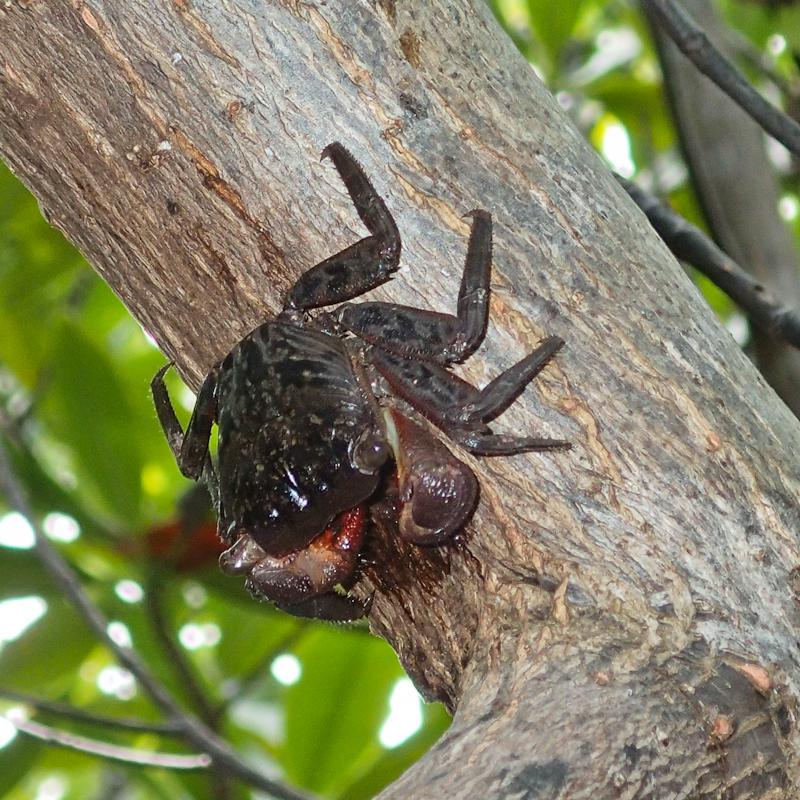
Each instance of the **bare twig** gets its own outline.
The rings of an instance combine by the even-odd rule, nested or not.
[[[180,647],[176,644],[175,635],[164,606],[164,590],[163,573],[159,570],[154,570],[148,583],[146,594],[146,608],[157,640],[168,661],[177,675],[185,693],[195,710],[210,729],[218,734],[220,718],[209,700],[198,675]],[[231,795],[231,785],[225,770],[214,768],[212,776],[214,797],[218,800],[227,800]]]
[[[726,38],[730,45],[731,51],[743,59],[758,71],[788,98],[800,97],[800,83],[795,76],[790,79],[778,72],[774,65],[774,61],[755,46],[746,37],[734,30],[728,30]]]
[[[176,674],[187,697],[201,718],[213,728],[212,721],[215,717],[214,711],[195,671],[176,642],[164,609],[163,598],[163,582],[160,574],[154,573],[148,583],[146,593],[146,608],[154,634],[170,665]]]
[[[108,620],[83,590],[76,574],[45,536],[36,521],[23,491],[13,472],[2,442],[0,442],[0,486],[5,492],[11,506],[26,518],[34,531],[38,556],[66,598],[73,604],[97,638],[113,652],[121,664],[132,673],[158,706],[179,726],[187,740],[210,755],[214,764],[226,770],[232,776],[281,800],[307,800],[310,796],[270,779],[247,766],[229,746],[198,718],[183,711],[168,691],[139,657],[133,649],[119,645],[108,633]]]
[[[126,747],[78,735],[32,721],[6,716],[6,719],[20,731],[37,739],[66,748],[102,757],[109,760],[145,766],[184,770],[207,769],[212,762],[211,756],[206,753],[187,755],[150,752],[139,749]]]
[[[656,198],[626,179],[617,176],[618,181],[647,216],[652,225],[676,257],[692,265],[732,298],[747,314],[753,322],[767,332],[790,343],[796,347],[800,347],[800,312],[782,307],[769,294],[766,289],[726,254],[705,234]]]
[[[0,698],[22,703],[31,706],[39,711],[60,716],[68,719],[100,726],[116,728],[131,731],[171,736],[182,735],[184,730],[174,721],[158,723],[124,717],[116,717],[89,712],[66,703],[45,699],[29,693],[0,687]]]
[[[664,31],[695,66],[729,96],[766,131],[795,154],[800,156],[800,124],[773,106],[756,91],[734,65],[716,48],[688,14],[673,0],[642,0],[642,4],[650,11]]]

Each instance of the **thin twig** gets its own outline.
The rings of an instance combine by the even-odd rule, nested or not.
[[[75,607],[95,636],[111,650],[122,665],[132,673],[158,706],[180,726],[186,739],[196,747],[208,753],[216,765],[227,770],[229,774],[282,800],[307,800],[310,796],[268,778],[246,765],[225,741],[220,738],[198,718],[183,711],[168,691],[139,657],[133,649],[119,645],[108,633],[108,620],[102,612],[89,598],[81,586],[77,576],[55,547],[48,540],[35,520],[25,495],[13,472],[2,442],[0,442],[0,486],[5,492],[11,506],[27,520],[34,531],[38,556],[63,594]]]
[[[778,72],[774,65],[774,61],[753,45],[751,41],[736,31],[729,29],[726,33],[726,38],[732,50],[759,72],[787,97],[794,98],[800,96],[800,84],[796,77],[788,79]]]
[[[154,767],[185,770],[207,769],[213,760],[207,753],[188,755],[150,752],[135,748],[126,747],[78,735],[32,721],[6,716],[5,718],[18,730],[33,737],[52,744],[119,762]]]
[[[645,214],[657,232],[675,256],[693,266],[727,294],[742,308],[753,322],[766,332],[800,348],[800,312],[780,306],[769,294],[765,288],[724,252],[706,235],[666,205],[633,183],[617,175],[619,182]]]
[[[160,574],[154,573],[148,583],[145,594],[147,611],[154,634],[170,665],[175,672],[187,697],[200,717],[213,729],[214,710],[206,695],[194,670],[186,658],[181,648],[177,646],[163,604],[163,582]]]
[[[185,652],[178,645],[163,602],[164,576],[160,570],[154,570],[148,583],[145,595],[147,612],[158,643],[177,676],[184,691],[194,709],[209,728],[215,733],[219,733],[219,719],[192,665],[186,657]],[[226,800],[232,795],[229,777],[224,769],[214,768],[211,778],[213,782],[213,796],[218,800]]]
[[[800,156],[800,124],[773,106],[758,93],[735,66],[714,46],[703,31],[686,12],[673,0],[642,0],[643,7],[649,10],[660,26],[683,54],[765,130],[795,154]]]
[[[100,726],[117,728],[123,730],[171,736],[178,736],[183,735],[183,730],[175,721],[161,722],[149,722],[142,720],[124,717],[116,717],[89,712],[66,703],[45,699],[29,693],[0,687],[0,698],[22,703],[33,707],[38,711],[56,715],[76,721]]]

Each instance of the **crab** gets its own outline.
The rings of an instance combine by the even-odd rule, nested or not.
[[[347,592],[356,577],[362,545],[369,529],[370,507],[391,480],[399,499],[397,529],[402,537],[422,547],[443,545],[465,526],[478,503],[478,483],[473,471],[412,414],[418,412],[457,445],[478,456],[501,456],[571,447],[563,440],[494,433],[487,423],[501,414],[565,343],[557,336],[548,337],[531,353],[479,390],[451,372],[449,366],[466,359],[482,344],[488,321],[492,239],[492,216],[485,210],[470,211],[471,230],[455,316],[384,302],[346,302],[389,280],[400,264],[401,239],[393,217],[354,157],[339,143],[331,143],[321,154],[333,162],[369,235],[306,271],[288,292],[282,311],[247,334],[204,378],[185,434],[174,412],[163,380],[171,361],[152,379],[152,392],[161,425],[185,477],[206,482],[218,511],[218,532],[228,547],[219,560],[224,573],[244,576],[250,593],[296,615],[348,622],[364,615],[369,607]],[[208,445],[213,423],[218,426],[217,464],[212,463]],[[339,303],[335,311],[310,312]]]

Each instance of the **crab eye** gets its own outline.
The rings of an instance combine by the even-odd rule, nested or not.
[[[389,448],[385,440],[373,432],[369,432],[354,443],[351,454],[351,460],[354,466],[361,472],[367,474],[374,474],[386,461],[389,456]]]

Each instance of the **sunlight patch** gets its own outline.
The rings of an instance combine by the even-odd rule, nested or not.
[[[221,630],[219,626],[214,623],[208,623],[200,625],[195,623],[188,623],[181,627],[178,634],[178,638],[185,649],[194,650],[204,647],[212,647],[219,643],[221,639]]]
[[[107,632],[112,641],[121,647],[125,647],[128,648],[132,646],[132,638],[129,629],[123,622],[117,621],[111,621],[107,627]]]
[[[136,692],[136,684],[134,676],[127,670],[116,665],[112,665],[101,670],[97,677],[97,686],[103,694],[114,696],[121,700],[129,700],[135,696]]]
[[[396,682],[389,699],[390,712],[379,733],[379,739],[382,746],[387,749],[395,748],[411,737],[421,728],[423,720],[421,699],[412,682],[407,678],[401,678]]]
[[[31,549],[35,543],[35,538],[33,530],[29,522],[19,512],[11,512],[0,517],[0,545],[11,548],[18,549]]]
[[[40,596],[29,596],[10,599],[0,603],[0,643],[13,641],[23,634],[26,630],[45,614],[48,605]]]
[[[66,514],[58,512],[54,512],[49,514],[44,518],[42,527],[50,540],[68,543],[75,541],[80,535],[80,527],[78,522],[72,517]]]
[[[0,716],[0,751],[12,742],[13,742],[17,735],[17,729],[7,718]],[[16,709],[10,709],[7,713],[8,715]]]
[[[275,658],[272,662],[270,667],[270,671],[275,680],[283,685],[288,686],[292,685],[298,682],[302,674],[302,667],[301,663],[297,657],[288,653],[284,653]]]
[[[41,782],[34,800],[61,800],[66,796],[68,789],[68,784],[66,780],[59,775],[51,775]]]
[[[601,139],[600,148],[602,153],[613,169],[625,178],[631,178],[635,172],[635,166],[632,159],[630,138],[626,129],[620,122],[610,122],[604,126]]]
[[[140,602],[144,596],[144,591],[140,584],[130,579],[123,579],[115,584],[114,589],[115,593],[119,599],[126,603],[132,604]]]

